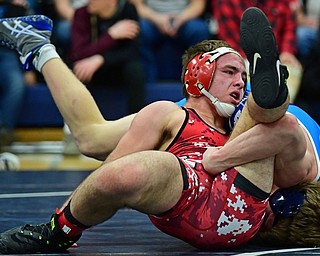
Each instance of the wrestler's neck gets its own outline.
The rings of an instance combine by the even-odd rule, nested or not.
[[[227,130],[225,128],[226,118],[220,116],[213,105],[210,100],[203,96],[197,98],[193,97],[189,97],[186,102],[185,107],[194,109],[201,118],[209,125],[213,127],[217,130],[223,133]]]

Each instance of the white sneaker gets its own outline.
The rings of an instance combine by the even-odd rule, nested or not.
[[[11,153],[7,152],[5,152],[0,154],[0,171],[18,171],[20,168],[20,162],[19,158],[15,155]]]

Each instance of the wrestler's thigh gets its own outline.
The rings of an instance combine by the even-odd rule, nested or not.
[[[119,189],[118,193],[125,195],[126,202],[126,206],[148,213],[162,213],[172,208],[180,199],[183,188],[183,179],[180,165],[177,157],[171,153],[160,151],[143,151],[128,155],[106,164],[106,168],[101,175],[101,179],[108,180],[113,179]]]
[[[270,193],[273,185],[274,169],[274,157],[270,157],[268,158],[255,161],[235,167],[236,170],[244,177],[253,184],[263,191],[267,193]]]

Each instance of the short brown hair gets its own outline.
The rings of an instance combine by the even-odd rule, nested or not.
[[[184,78],[187,66],[190,61],[196,56],[203,53],[215,50],[216,49],[222,47],[229,47],[230,49],[230,45],[224,41],[220,40],[205,40],[201,42],[193,46],[192,46],[187,50],[185,52],[182,57],[182,67],[181,80],[184,85],[184,82]],[[189,95],[186,90],[184,86],[183,87],[183,96],[188,97]]]

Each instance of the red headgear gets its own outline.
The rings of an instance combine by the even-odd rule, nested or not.
[[[192,96],[197,97],[201,96],[203,94],[200,90],[202,89],[209,90],[211,86],[212,81],[216,66],[216,59],[225,54],[230,53],[234,53],[242,58],[240,54],[236,51],[231,48],[225,47],[221,47],[212,51],[197,55],[188,63],[185,74],[184,79],[184,83],[186,87],[187,92]]]
[[[214,74],[216,66],[216,59],[225,54],[230,53],[238,54],[237,55],[242,58],[240,54],[236,51],[231,48],[225,47],[221,47],[212,51],[197,55],[188,63],[185,74],[184,79],[184,83],[186,87],[187,92],[192,96],[197,97],[201,96],[202,94],[209,98],[216,109],[218,114],[223,117],[230,118],[236,108],[233,104],[219,101],[219,99],[210,94],[208,91],[210,88]]]

